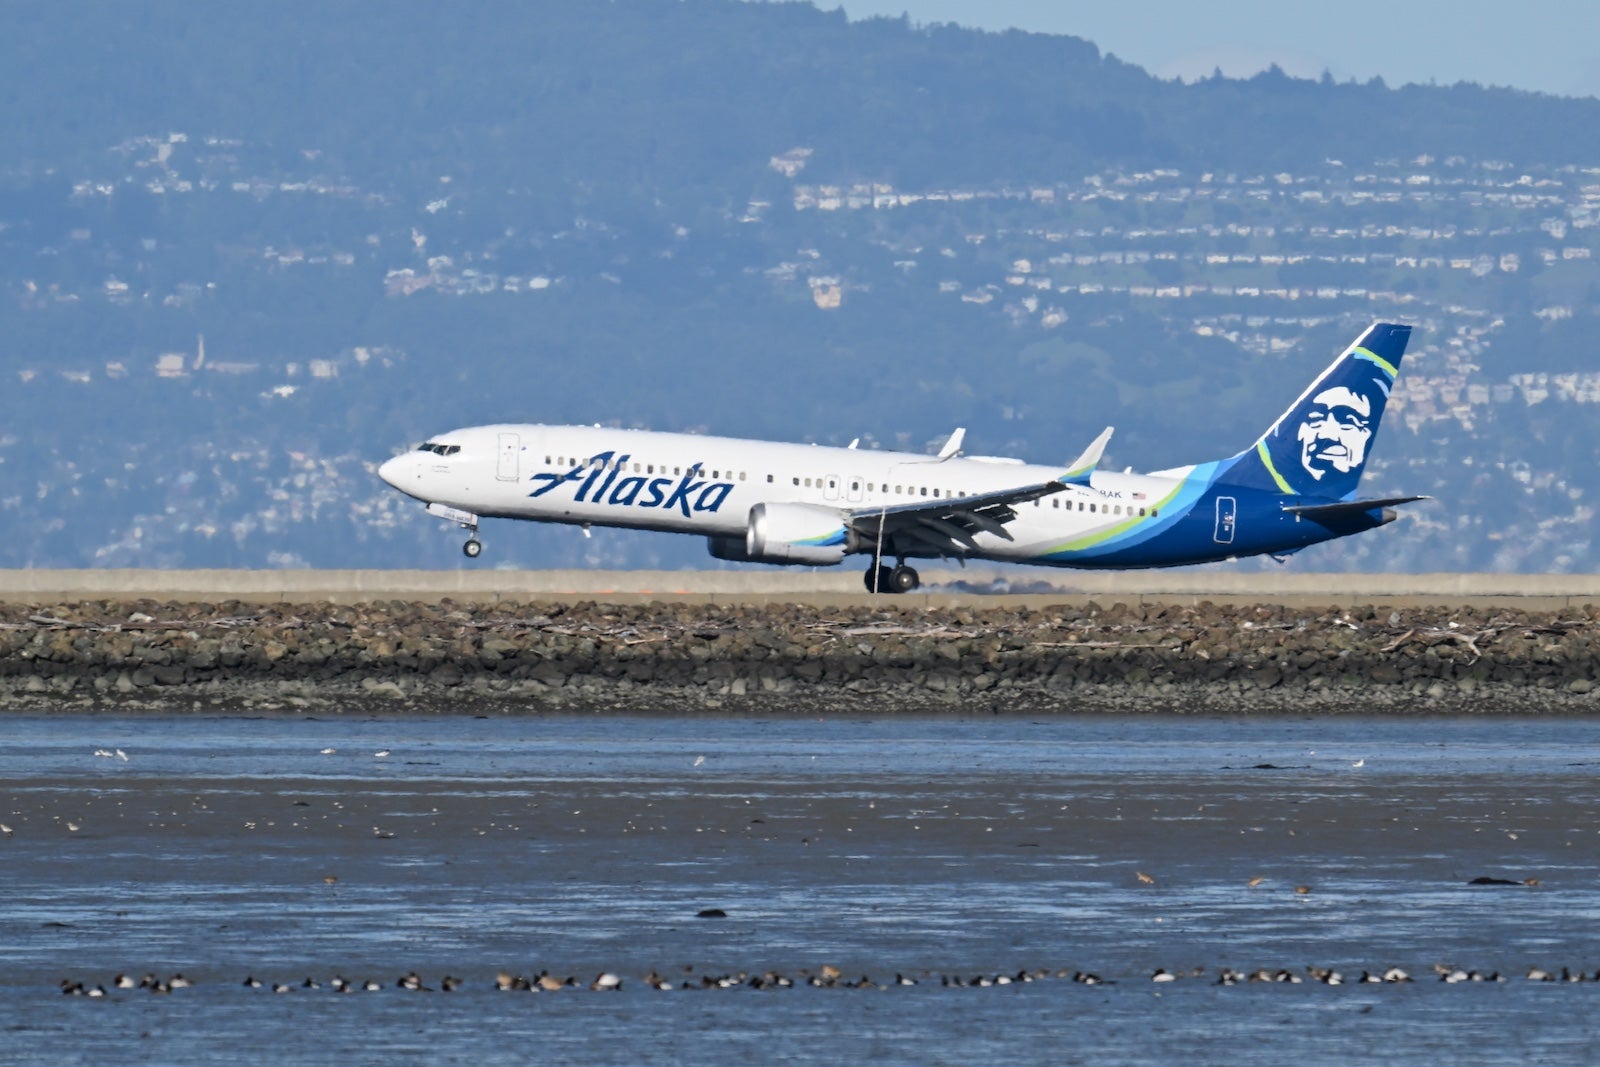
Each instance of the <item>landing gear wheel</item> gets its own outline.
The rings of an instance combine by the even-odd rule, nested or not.
[[[868,567],[864,575],[864,583],[868,593],[888,593],[893,592],[892,579],[893,568],[886,565]]]
[[[475,537],[466,541],[463,547],[464,554],[469,558],[477,558],[481,553],[483,548],[482,544]]]
[[[916,570],[908,566],[901,565],[892,569],[886,588],[891,592],[899,594],[912,592],[920,586],[920,578]]]

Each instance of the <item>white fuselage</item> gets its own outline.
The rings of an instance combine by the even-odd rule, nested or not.
[[[965,458],[942,460],[928,455],[597,427],[509,424],[466,428],[433,437],[424,448],[397,456],[380,466],[381,478],[416,499],[479,516],[666,531],[726,538],[744,538],[752,508],[759,504],[805,504],[848,512],[979,495],[1060,478],[1063,468],[1023,464],[1019,461]],[[1035,560],[1151,514],[1182,482],[1184,471],[1170,471],[1161,476],[1095,473],[1089,487],[1073,486],[1016,507],[1017,518],[1006,526],[1014,541],[980,531],[976,556],[1013,561]]]

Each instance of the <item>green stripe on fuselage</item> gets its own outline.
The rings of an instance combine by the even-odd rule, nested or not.
[[[1054,547],[1038,558],[1049,558],[1065,553],[1080,552],[1100,545],[1113,538],[1126,533],[1145,523],[1159,520],[1159,514],[1182,490],[1185,483],[1180,481],[1177,486],[1157,503],[1146,505],[1147,511],[1153,513],[1142,516],[1135,515],[1130,519],[1073,541]]]
[[[1294,490],[1276,470],[1271,458],[1264,438],[1257,443],[1257,452],[1266,470],[1271,476],[1281,492],[1288,495],[1293,495]]]

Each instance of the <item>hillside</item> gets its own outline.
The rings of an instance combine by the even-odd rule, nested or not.
[[[10,6],[0,47],[0,109],[9,149],[0,180],[0,375],[9,383],[0,440],[0,511],[11,523],[0,566],[456,566],[457,542],[370,476],[376,461],[440,428],[497,419],[598,422],[916,448],[966,424],[974,451],[1066,459],[1109,419],[1119,426],[1109,461],[1148,469],[1223,455],[1249,443],[1347,339],[1377,317],[1419,325],[1372,474],[1373,490],[1435,494],[1407,523],[1296,559],[1310,568],[1596,570],[1591,538],[1600,365],[1589,342],[1600,297],[1594,226],[1600,193],[1600,104],[1497,90],[1297,81],[1276,73],[1188,86],[1157,80],[1077,39],[846,19],[802,4],[640,2],[391,7],[365,2],[320,7],[298,1],[248,11],[173,4]],[[498,526],[486,563],[699,566],[703,547],[691,540]]]

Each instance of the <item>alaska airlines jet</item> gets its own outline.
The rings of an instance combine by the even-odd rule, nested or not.
[[[867,556],[866,586],[871,592],[910,592],[920,584],[909,558],[978,559],[1079,568],[1143,568],[1193,564],[1255,554],[1285,556],[1312,544],[1376,528],[1396,519],[1395,506],[1424,498],[1359,499],[1356,490],[1410,335],[1411,326],[1378,323],[1347,348],[1251,446],[1229,458],[1146,474],[1099,472],[1097,465],[1112,431],[1109,427],[1067,469],[962,454],[959,428],[936,456],[583,426],[491,425],[450,431],[380,465],[382,480],[470,532],[463,551],[475,559],[483,549],[476,532],[482,519],[492,517],[704,535],[713,558],[777,564],[834,565],[850,555]]]

